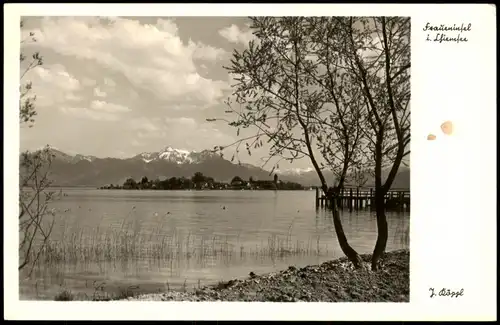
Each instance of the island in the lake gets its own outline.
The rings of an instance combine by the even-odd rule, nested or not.
[[[196,172],[191,178],[181,177],[173,177],[162,180],[158,179],[150,180],[145,176],[139,181],[129,178],[121,185],[116,185],[112,184],[100,187],[100,189],[151,190],[308,190],[312,187],[305,187],[299,183],[289,182],[284,182],[278,179],[278,177],[275,173],[273,180],[255,180],[251,177],[247,182],[238,176],[235,176],[230,183],[215,181],[213,177],[206,176],[200,172]]]

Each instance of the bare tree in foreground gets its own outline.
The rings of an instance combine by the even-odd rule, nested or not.
[[[42,150],[33,153],[27,152],[22,153],[20,158],[19,189],[19,261],[18,271],[31,265],[30,275],[45,246],[48,242],[54,226],[54,217],[50,222],[47,216],[54,216],[53,212],[48,210],[48,204],[54,197],[54,193],[46,191],[51,184],[48,175],[52,161],[52,155],[48,146]],[[32,128],[36,114],[35,104],[36,96],[31,93],[32,83],[24,80],[29,71],[43,64],[42,58],[37,51],[29,60],[23,53],[22,44],[28,42],[37,42],[31,33],[28,38],[21,41],[21,49],[20,62],[22,67],[20,81],[20,90],[19,109],[20,127],[27,126]],[[21,22],[21,29],[24,23]]]
[[[378,235],[372,258],[372,269],[376,270],[378,266],[378,261],[385,251],[388,238],[388,227],[385,212],[385,196],[390,189],[404,157],[409,156],[410,128],[410,110],[409,106],[411,97],[410,80],[410,18],[402,17],[377,17],[369,19],[353,18],[342,20],[341,30],[345,37],[345,56],[348,67],[352,72],[352,82],[363,90],[366,112],[363,116],[363,139],[366,158],[365,162],[374,169],[375,183],[375,204],[377,220]],[[388,170],[388,174],[384,182],[382,172]],[[357,28],[360,24],[366,27],[362,29]],[[367,49],[371,55],[366,55]]]
[[[48,243],[54,226],[55,219],[48,221],[48,216],[54,216],[54,212],[48,210],[48,205],[54,198],[54,193],[47,190],[51,183],[48,176],[52,160],[51,151],[47,148],[33,153],[24,152],[21,156],[20,166],[19,215],[19,220],[20,242],[19,246],[20,258],[20,264],[18,268],[20,270],[31,264],[31,271],[39,258],[44,248]]]
[[[361,137],[359,118],[362,97],[360,92],[348,84],[337,66],[338,60],[328,44],[317,42],[321,37],[328,38],[329,34],[317,35],[319,24],[325,25],[324,21],[300,17],[275,18],[267,17],[250,18],[258,41],[251,41],[248,48],[241,52],[235,51],[230,67],[225,68],[235,77],[236,83],[233,95],[236,103],[228,102],[230,113],[237,115],[230,124],[239,130],[252,127],[257,133],[237,142],[237,153],[241,143],[245,141],[246,149],[250,154],[252,148],[262,146],[262,139],[270,144],[269,159],[276,157],[290,162],[306,157],[310,160],[320,180],[322,191],[330,198],[338,194],[351,167],[356,164],[359,158],[358,149]],[[349,244],[341,223],[338,209],[335,205],[332,210],[334,224],[338,240],[343,252],[356,267],[360,267],[362,263],[359,255]],[[335,176],[335,186],[329,187],[324,170],[331,170]],[[327,33],[334,33],[333,26]]]

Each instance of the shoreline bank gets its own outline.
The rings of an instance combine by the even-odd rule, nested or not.
[[[172,291],[160,293],[143,294],[118,300],[139,301],[189,301],[193,302],[214,301],[231,301],[290,302],[409,302],[410,281],[409,276],[409,260],[410,254],[408,249],[386,252],[382,262],[382,266],[380,270],[374,272],[370,270],[371,254],[361,254],[365,266],[361,269],[355,270],[350,262],[345,257],[325,262],[319,265],[311,265],[301,268],[291,266],[287,269],[267,274],[257,275],[251,272],[247,279],[235,279],[213,285],[205,286],[196,290],[184,292],[180,291]]]

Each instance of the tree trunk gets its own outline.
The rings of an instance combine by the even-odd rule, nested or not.
[[[387,221],[385,213],[385,191],[382,189],[376,189],[375,197],[376,213],[378,233],[376,244],[374,250],[372,257],[372,270],[374,271],[378,269],[378,261],[383,255],[385,251],[388,238],[388,228]]]
[[[332,203],[332,210],[334,225],[340,247],[342,251],[346,256],[353,264],[355,268],[360,268],[362,265],[362,261],[359,255],[349,244],[344,231],[343,228],[340,217],[337,203],[337,199],[334,195],[333,199],[328,198]]]
[[[377,229],[378,231],[376,244],[372,256],[372,270],[374,271],[378,269],[378,262],[380,258],[384,254],[388,237],[388,228],[385,213],[385,195],[388,191],[386,187],[382,185],[382,145],[384,134],[384,130],[382,129],[378,132],[375,148],[375,205],[377,224]]]

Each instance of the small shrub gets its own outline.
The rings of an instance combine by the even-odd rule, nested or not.
[[[119,292],[114,299],[117,300],[121,300],[126,299],[130,297],[134,297],[136,294],[133,290],[133,289],[137,289],[140,287],[136,286],[130,286],[126,288],[121,288],[120,287]]]
[[[54,299],[56,301],[73,301],[74,299],[74,294],[69,290],[65,289],[56,295]]]
[[[227,283],[229,282],[219,281],[217,285],[215,287],[216,289],[220,289],[219,290],[228,288],[229,284]]]

